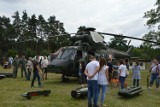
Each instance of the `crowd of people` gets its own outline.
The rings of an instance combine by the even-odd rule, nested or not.
[[[19,57],[17,54],[14,59],[12,64],[13,68],[13,78],[16,78],[17,76],[19,66],[21,70],[21,78],[24,78],[24,76],[26,80],[30,80],[31,79],[31,75],[33,72],[33,77],[31,83],[31,87],[33,88],[35,87],[34,83],[37,77],[38,83],[38,87],[43,87],[41,80],[41,78],[44,80],[48,79],[47,78],[47,68],[46,70],[48,63],[49,65],[49,62],[46,56],[41,57],[41,58],[38,56],[37,55],[35,59],[31,57],[27,58],[29,59],[27,60],[24,55],[22,55],[19,59]]]
[[[126,88],[125,83],[127,81],[126,78],[128,77],[129,73],[129,67],[128,60],[121,59],[118,61],[116,66],[112,64],[112,59],[110,58],[105,59],[107,58],[101,57],[98,62],[95,55],[90,55],[89,58],[89,63],[87,64],[82,60],[79,61],[79,72],[78,72],[80,80],[80,83],[84,83],[87,84],[88,88],[88,107],[97,107],[107,106],[105,103],[104,105],[106,93],[109,85],[115,82],[116,82],[116,87],[117,85],[120,89],[124,89]],[[17,78],[18,68],[19,66],[21,69],[21,78],[25,77],[27,81],[31,79],[31,73],[33,76],[31,83],[31,87],[33,88],[35,87],[34,83],[36,78],[37,78],[39,87],[43,87],[41,80],[41,78],[46,81],[47,77],[47,66],[49,62],[46,56],[43,56],[43,59],[38,56],[34,59],[30,56],[27,61],[24,55],[19,58],[17,54],[14,59],[10,58],[13,68],[13,78]],[[153,85],[153,82],[156,81],[156,89],[158,89],[160,84],[160,61],[159,63],[157,59],[154,59],[151,64],[150,67],[149,71],[150,77],[149,85],[149,89],[151,89]],[[139,87],[140,85],[141,74],[140,71],[141,65],[140,67],[139,62],[136,62],[132,69],[132,73],[133,85],[135,87]],[[100,105],[98,106],[98,100],[100,100]]]
[[[89,59],[90,59],[90,62],[87,64],[85,68],[84,73],[87,77],[88,93],[88,107],[97,107],[107,106],[104,102],[107,89],[109,84],[112,84],[112,79],[115,79],[114,73],[115,71],[112,62],[111,58],[108,59],[108,63],[104,57],[100,58],[99,61],[97,61],[95,56],[91,55]],[[116,71],[119,73],[115,73],[119,76],[116,76],[118,80],[117,82],[116,80],[118,87],[122,90],[126,88],[125,83],[127,81],[126,77],[127,78],[129,74],[129,65],[127,60],[120,59],[117,63],[117,66],[116,66],[118,70]],[[154,59],[151,65],[149,73],[150,73],[150,88],[149,86],[150,90],[153,84],[154,80],[156,80],[156,88],[158,89],[160,82],[160,64],[159,64],[157,59]],[[132,71],[133,86],[135,87],[139,87],[140,85],[140,81],[141,77],[140,68],[139,62],[135,62],[137,63],[133,66]],[[100,105],[98,106],[98,98],[100,101]]]

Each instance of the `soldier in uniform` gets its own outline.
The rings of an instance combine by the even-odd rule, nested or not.
[[[13,78],[16,78],[18,71],[19,62],[18,55],[16,55],[13,61]]]
[[[21,67],[21,76],[23,79],[23,71],[25,75],[26,78],[27,76],[26,67],[27,59],[26,61],[25,56],[22,56],[22,58],[19,63],[20,63]]]

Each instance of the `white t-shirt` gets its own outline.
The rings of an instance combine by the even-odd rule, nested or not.
[[[47,59],[43,59],[45,60],[42,60],[41,65],[42,68],[46,68],[48,64],[49,63]]]
[[[126,69],[127,71],[126,65],[121,64],[118,69],[120,71],[121,69],[121,74],[119,71],[120,75],[120,76],[125,77],[126,77]]]
[[[100,71],[99,70],[98,79],[98,84],[103,85],[108,85],[108,81],[106,77],[106,69],[110,68],[109,67],[105,65],[105,67],[104,65]]]
[[[28,60],[27,63],[27,68],[31,68],[32,69],[33,68],[33,64],[31,60]]]
[[[86,70],[87,70],[89,75],[93,75],[96,70],[97,67],[99,67],[99,62],[97,61],[93,61],[89,62],[86,66]],[[90,79],[87,77],[88,80],[98,80],[98,73],[96,73],[94,77]]]

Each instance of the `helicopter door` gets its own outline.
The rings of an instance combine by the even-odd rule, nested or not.
[[[82,58],[85,62],[86,63],[90,62],[88,61],[89,57],[88,59],[88,55],[87,51],[82,51]]]
[[[77,50],[74,64],[74,71],[73,71],[75,76],[79,77],[78,76],[79,66],[79,60],[82,59],[82,51]]]
[[[88,61],[88,55],[87,51],[79,51],[78,49],[77,54],[77,60],[76,58],[77,61],[82,60],[84,60],[86,64]]]

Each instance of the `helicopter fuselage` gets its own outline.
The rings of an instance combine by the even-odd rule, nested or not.
[[[50,64],[49,63],[47,70],[48,68],[48,72],[62,74],[62,79],[68,77],[79,77],[78,73],[79,69],[79,61],[82,60],[87,64],[89,61],[89,57],[88,59],[89,54],[88,50],[87,50],[81,46],[65,46],[67,47],[62,47],[58,54],[56,58],[52,60]],[[106,49],[102,49],[100,50],[95,50],[95,52],[94,52],[96,56],[96,57],[98,61],[100,57],[103,57],[108,58],[109,56],[113,56],[112,57],[117,59],[124,58],[129,58],[129,55],[126,53],[112,49],[104,50]]]

